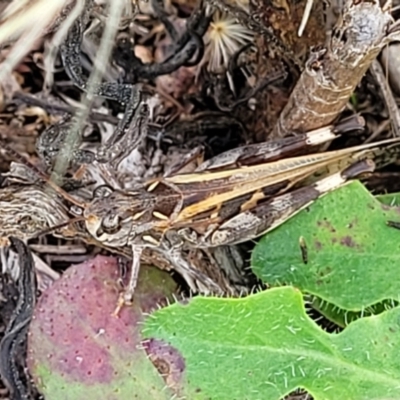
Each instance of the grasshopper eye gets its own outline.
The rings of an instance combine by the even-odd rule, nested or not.
[[[94,199],[99,198],[104,198],[108,197],[113,193],[113,189],[110,186],[106,185],[101,185],[94,189],[93,193],[93,197]]]
[[[110,234],[114,234],[118,232],[121,228],[121,219],[118,214],[112,215],[114,214],[108,214],[102,219],[102,223],[97,233],[98,235],[103,233]]]

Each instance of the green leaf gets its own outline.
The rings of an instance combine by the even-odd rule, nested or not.
[[[400,206],[400,193],[389,193],[391,194],[378,195],[377,194],[376,199],[380,201],[382,203],[391,206]]]
[[[358,103],[358,98],[356,94],[354,92],[350,97],[349,101],[350,101],[351,104],[355,107],[357,107]]]
[[[185,361],[185,371],[182,394],[190,399],[243,400],[262,399],[277,400],[299,387],[304,388],[318,400],[357,399],[398,399],[400,395],[400,364],[398,360],[400,345],[400,309],[396,308],[379,315],[361,319],[351,324],[341,334],[327,334],[306,315],[301,293],[292,287],[271,289],[243,299],[195,298],[187,305],[177,303],[167,308],[158,311],[145,321],[143,336],[175,349]]]
[[[373,315],[376,315],[386,310],[388,310],[398,305],[398,302],[390,301],[385,301],[366,308],[361,312],[346,311],[337,307],[332,304],[326,302],[315,296],[305,296],[310,305],[312,309],[316,310],[326,318],[333,323],[338,326],[343,328],[352,322],[360,318]]]
[[[323,197],[278,228],[261,239],[252,254],[252,270],[265,282],[271,285],[291,284],[340,308],[357,312],[386,299],[398,300],[400,291],[400,275],[398,271],[400,260],[400,231],[385,225],[388,220],[400,221],[400,208],[393,208],[379,202],[358,182],[354,182]],[[299,241],[303,236],[307,251],[307,264],[303,259]]]

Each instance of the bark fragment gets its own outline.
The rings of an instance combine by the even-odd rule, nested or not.
[[[293,131],[304,132],[318,128],[332,123],[344,108],[355,88],[384,46],[395,37],[396,33],[390,33],[390,27],[393,22],[389,10],[385,10],[376,2],[358,2],[350,0],[345,5],[342,16],[334,28],[330,39],[325,47],[313,49],[304,69],[274,129],[273,137],[282,137]]]

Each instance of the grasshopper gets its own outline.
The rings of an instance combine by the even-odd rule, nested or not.
[[[345,184],[347,180],[374,169],[374,162],[378,168],[394,161],[400,150],[400,139],[391,139],[341,150],[303,155],[321,144],[332,140],[349,130],[360,129],[363,125],[361,118],[353,117],[336,125],[323,128],[304,134],[232,150],[204,162],[192,173],[179,173],[143,182],[131,191],[113,189],[105,191],[86,203],[59,189],[58,194],[66,201],[82,208],[81,213],[85,230],[77,229],[78,235],[86,242],[99,245],[109,250],[125,253],[130,247],[133,261],[129,284],[120,297],[118,308],[131,302],[136,285],[142,251],[146,249],[160,249],[173,264],[175,253],[186,248],[209,248],[240,243],[254,239],[275,228],[307,206],[320,196]],[[51,217],[52,211],[46,212],[32,226],[29,219],[39,214],[37,190],[30,185],[7,194],[7,187],[0,191],[5,194],[0,197],[0,208],[11,211],[0,215],[3,237],[11,234],[19,236],[9,219],[11,214],[21,216],[23,222],[32,228],[25,237],[35,236],[34,229],[53,228],[68,221],[68,209],[58,200],[51,203],[58,216]],[[21,213],[16,206],[22,202],[31,208],[33,213]],[[56,185],[50,182],[53,188],[57,189]],[[19,210],[27,209],[22,205]]]
[[[144,248],[161,248],[168,252],[184,247],[206,248],[237,244],[257,238],[280,225],[321,196],[341,186],[351,179],[394,161],[400,150],[400,139],[396,138],[346,149],[292,157],[257,164],[234,167],[237,162],[239,150],[228,152],[206,162],[193,173],[179,174],[146,181],[132,191],[113,190],[103,197],[97,198],[85,206],[83,213],[87,230],[94,239],[110,248],[131,246],[133,262],[129,284],[119,301],[119,307],[132,301],[140,265],[140,256]],[[326,130],[324,134],[317,130],[308,136],[311,145],[321,143],[336,137],[332,131]],[[280,140],[260,146],[271,150],[263,155],[265,159],[276,157],[276,151],[282,144]],[[294,137],[284,139],[285,144],[280,151],[293,151],[300,138]],[[254,146],[246,150],[255,150]]]

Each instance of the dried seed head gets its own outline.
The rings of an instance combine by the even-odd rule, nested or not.
[[[253,33],[245,27],[239,24],[236,19],[229,15],[216,10],[205,39],[206,46],[205,61],[208,62],[208,69],[213,72],[221,72],[227,68],[230,57],[239,50],[243,46],[253,40]]]

